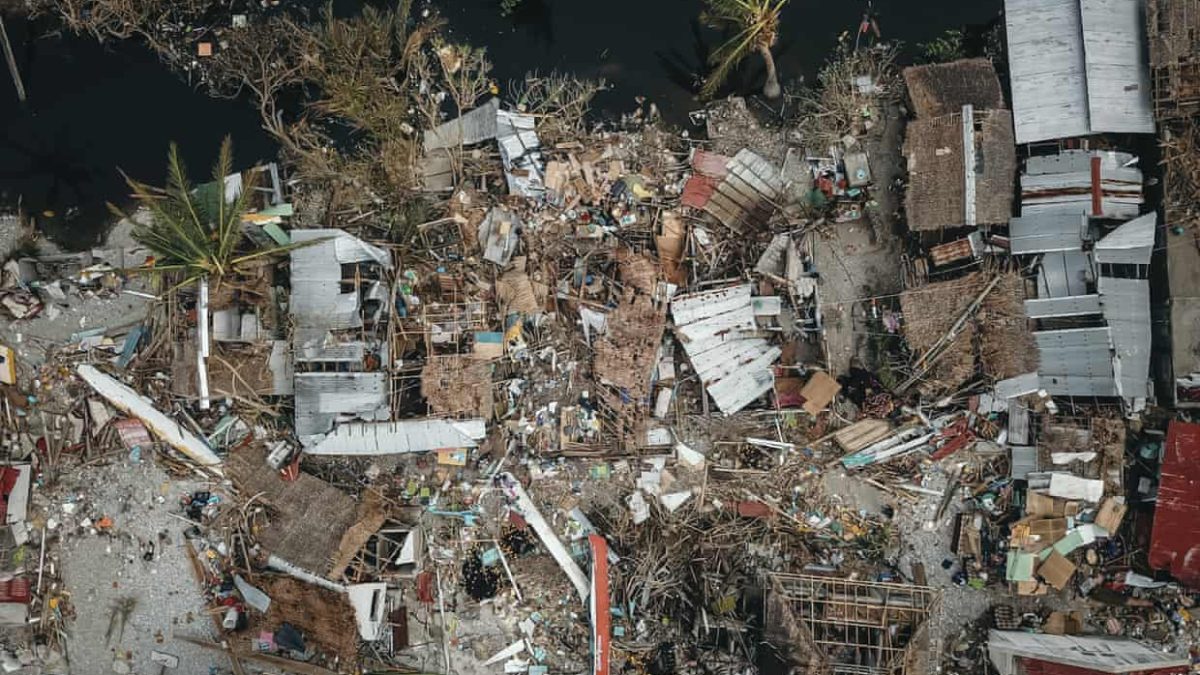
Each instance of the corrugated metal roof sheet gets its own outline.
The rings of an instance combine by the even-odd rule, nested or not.
[[[498,265],[502,268],[508,265],[516,249],[519,239],[518,230],[524,225],[518,214],[501,206],[496,206],[491,209],[480,225],[478,235],[483,244],[484,249],[483,258]]]
[[[681,199],[681,205],[702,210],[711,198],[720,180],[712,177],[698,174],[694,174],[686,181]]]
[[[1082,249],[1082,241],[1087,231],[1087,215],[1081,214],[1047,212],[1015,217],[1010,220],[1009,229],[1011,252],[1016,255],[1056,251],[1078,251]]]
[[[1153,133],[1154,128],[1149,96],[1148,67],[1142,55],[1144,36],[1139,2],[1131,0],[1005,0],[1005,16],[1017,143],[1024,143],[1110,132]]]
[[[1124,223],[1096,243],[1093,254],[1096,263],[1131,264],[1149,265],[1153,250],[1157,218],[1156,213],[1150,213]]]
[[[1037,289],[1039,298],[1053,298],[1083,295],[1087,294],[1087,281],[1092,275],[1090,260],[1087,254],[1081,251],[1049,252],[1043,256],[1039,269]]]
[[[496,110],[496,137],[498,142],[510,194],[528,197],[536,197],[544,192],[543,160],[540,148],[540,140],[535,132],[536,120],[532,115]]]
[[[367,420],[386,420],[389,414],[386,374],[381,372],[360,373],[296,373],[294,380],[295,410],[295,429],[297,437],[307,446],[331,430],[339,416],[351,416]]]
[[[1136,166],[1125,166],[1137,158],[1131,154],[1107,151],[1065,150],[1057,154],[1029,157],[1020,180],[1022,202],[1021,213],[1026,216],[1048,212],[1094,215],[1092,164],[1094,158],[1100,160],[1101,215],[1113,218],[1136,218],[1143,202],[1142,173]]]
[[[1113,375],[1109,328],[1104,327],[1034,332],[1034,337],[1039,350],[1039,380],[1043,389],[1053,395],[1084,396],[1117,396],[1117,390]]]
[[[1169,424],[1163,458],[1149,554],[1149,565],[1159,569],[1166,569],[1184,584],[1200,588],[1200,425],[1173,420]]]
[[[724,179],[728,172],[728,166],[731,161],[729,157],[715,153],[697,149],[694,152],[691,159],[691,166],[696,173],[719,180]]]
[[[1155,127],[1150,98],[1149,68],[1145,56],[1144,2],[1133,0],[1081,0],[1080,4],[1090,125],[1093,133],[1154,133]]]
[[[735,231],[740,231],[749,226],[765,221],[773,211],[784,186],[778,167],[748,149],[742,149],[727,164],[728,174],[714,185],[710,193],[707,188],[712,179],[693,175],[685,186],[684,204],[690,206],[699,203],[701,208]]]
[[[497,114],[500,102],[498,98],[493,98],[486,103],[470,111],[456,119],[424,132],[424,148],[427,153],[439,149],[456,148],[461,145],[468,146],[495,138],[497,134]]]
[[[379,455],[423,452],[436,450],[475,447],[486,435],[486,422],[482,419],[454,420],[450,419],[421,419],[391,422],[343,424],[305,451],[310,454],[321,455]]]
[[[737,286],[678,296],[671,302],[671,312],[676,325],[676,332],[695,370],[719,409],[726,414],[735,413],[774,387],[774,377],[771,366],[781,355],[781,350],[757,335],[751,284]]]
[[[1051,139],[1087,135],[1089,131],[1084,55],[1079,0],[1005,0],[1004,11],[1008,41],[1008,54],[1016,139],[1019,144]]]
[[[290,309],[295,327],[293,338],[295,357],[298,361],[345,361],[347,357],[340,345],[326,345],[329,331],[362,327],[363,323],[358,293],[341,293],[342,264],[370,261],[390,268],[390,257],[387,252],[336,229],[298,229],[291,232],[293,242],[317,242],[291,250],[290,270],[292,291],[290,298]]]
[[[1058,298],[1044,298],[1025,300],[1025,315],[1034,319],[1099,314],[1101,311],[1099,295],[1084,295],[1082,296],[1069,296]]]
[[[1097,284],[1104,316],[1110,328],[1111,338],[1118,361],[1117,365],[1118,379],[1122,397],[1129,399],[1143,398],[1149,396],[1150,383],[1149,378],[1151,339],[1150,318],[1149,281],[1144,279],[1124,279],[1101,277]]]

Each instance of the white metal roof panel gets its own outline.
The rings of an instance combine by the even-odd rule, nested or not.
[[[1094,249],[1094,258],[1097,263],[1128,264],[1149,265],[1154,246],[1157,217],[1155,213],[1149,213],[1122,224],[1115,230],[1098,241]]]
[[[1122,396],[1129,399],[1146,397],[1149,393],[1150,345],[1151,347],[1149,281],[1144,279],[1123,279],[1100,277],[1098,288],[1105,318],[1109,324],[1114,349],[1118,359],[1117,370]]]
[[[1053,395],[1088,396],[1116,396],[1117,390],[1113,376],[1112,355],[1110,345],[1110,333],[1108,327],[1097,327],[1035,332],[1034,337],[1039,350],[1039,379],[1042,387]]]
[[[1131,640],[1107,637],[1057,635],[990,629],[988,636],[988,650],[990,659],[1001,675],[1012,675],[1019,670],[1018,659],[1033,659],[1107,673],[1126,673],[1172,667],[1186,667],[1189,661],[1187,653],[1177,654],[1167,653]]]
[[[386,374],[381,372],[361,373],[296,373],[294,380],[295,410],[295,428],[297,437],[306,445],[321,435],[329,432],[339,416],[347,415],[369,420],[387,419],[388,414]]]
[[[1088,135],[1090,130],[1079,0],[1005,0],[1005,17],[1008,41],[1008,57],[1011,76],[1015,138],[1018,144],[1061,138]]]
[[[1082,249],[1082,241],[1087,231],[1087,216],[1081,213],[1077,214],[1052,212],[1032,214],[1012,218],[1009,224],[1010,250],[1015,255],[1056,251],[1078,251]]]
[[[1025,314],[1032,319],[1077,316],[1101,313],[1100,300],[1099,295],[1085,295],[1081,296],[1068,296],[1057,298],[1044,298],[1025,300]]]
[[[1083,295],[1087,294],[1087,281],[1091,274],[1091,265],[1087,254],[1081,251],[1048,252],[1042,258],[1038,278],[1038,296],[1044,298],[1053,298]]]
[[[751,284],[734,286],[678,296],[671,301],[671,313],[676,325],[676,333],[706,390],[723,413],[732,414],[773,388],[774,376],[770,366],[781,356],[781,351],[757,335]]]
[[[340,425],[331,433],[305,451],[310,454],[321,455],[379,455],[423,452],[441,449],[451,449],[475,447],[486,435],[486,422],[482,419],[454,420],[450,419],[420,419],[392,422],[368,423],[352,423]]]

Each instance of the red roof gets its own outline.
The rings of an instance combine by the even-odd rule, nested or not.
[[[1200,424],[1171,421],[1168,427],[1149,554],[1149,562],[1152,567],[1167,570],[1182,583],[1194,587],[1200,587]]]
[[[1104,671],[1078,667],[1034,659],[1021,659],[1021,664],[1024,675],[1109,675],[1109,671]],[[1125,675],[1187,675],[1188,666],[1171,667],[1136,671],[1126,671]]]
[[[681,204],[692,208],[703,209],[713,194],[720,180],[699,174],[694,174],[686,181],[681,199]]]

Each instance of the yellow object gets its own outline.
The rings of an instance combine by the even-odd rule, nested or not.
[[[14,350],[6,346],[0,345],[0,383],[11,385],[17,384],[16,356]]]

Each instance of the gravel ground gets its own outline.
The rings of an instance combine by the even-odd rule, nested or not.
[[[896,524],[899,529],[902,544],[899,554],[899,568],[908,574],[914,561],[924,563],[928,585],[943,589],[941,611],[932,616],[930,652],[939,654],[944,643],[955,638],[963,627],[985,614],[997,596],[1009,596],[1004,586],[991,586],[978,590],[965,585],[959,586],[952,581],[952,574],[958,569],[956,556],[951,552],[952,530],[955,515],[962,510],[962,500],[956,495],[940,521],[933,521],[941,498],[933,495],[920,495],[920,500],[897,510]],[[946,488],[948,477],[941,469],[927,473],[923,487],[940,492]],[[956,565],[947,570],[942,568],[942,561],[949,558],[956,559]]]
[[[211,639],[214,630],[190,567],[182,534],[187,525],[176,517],[179,497],[205,487],[197,482],[173,480],[150,462],[135,464],[125,457],[107,466],[93,466],[64,477],[46,507],[48,518],[60,521],[62,575],[78,615],[70,627],[69,653],[71,672],[86,675],[114,672],[158,675],[159,666],[149,662],[152,649],[176,655],[180,661],[179,669],[167,671],[170,675],[205,675],[229,668],[226,660],[213,652],[171,639],[175,633]],[[122,635],[116,628],[107,640],[112,607],[125,598],[135,603]],[[86,521],[95,522],[105,515],[113,521],[112,534],[97,533]],[[143,560],[144,546],[151,541],[155,546],[152,560]]]

